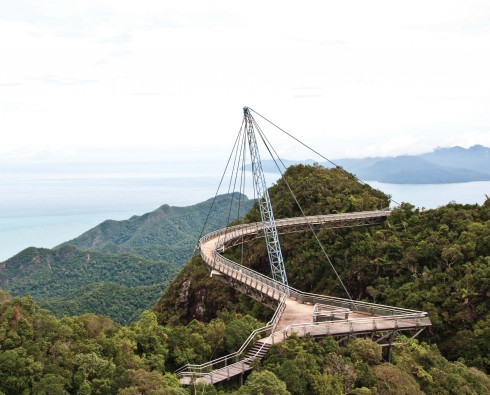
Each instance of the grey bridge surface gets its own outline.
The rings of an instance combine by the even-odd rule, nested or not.
[[[274,316],[266,326],[253,332],[237,352],[201,365],[188,364],[175,372],[183,384],[188,385],[192,383],[203,382],[214,384],[251,370],[255,360],[260,360],[273,344],[284,341],[293,333],[300,337],[308,335],[319,337],[333,336],[340,341],[355,336],[368,336],[382,345],[391,345],[394,335],[401,332],[411,332],[415,338],[425,327],[431,326],[427,313],[423,312],[346,299],[306,293],[284,285],[264,275],[230,260],[221,255],[227,248],[261,237],[263,229],[262,223],[253,223],[221,229],[206,235],[199,242],[199,247],[202,258],[211,271],[211,275],[229,284],[244,293],[276,310]],[[382,223],[390,214],[389,210],[290,218],[277,220],[276,225],[279,233],[289,233],[303,231],[307,229],[355,227]]]

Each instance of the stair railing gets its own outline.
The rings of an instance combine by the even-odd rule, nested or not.
[[[179,377],[191,376],[196,377],[207,375],[213,371],[224,368],[233,363],[239,362],[251,343],[256,341],[258,336],[264,333],[268,336],[272,334],[285,308],[285,298],[283,298],[278,305],[272,318],[266,325],[253,331],[244,342],[238,351],[202,364],[188,364],[173,372]]]

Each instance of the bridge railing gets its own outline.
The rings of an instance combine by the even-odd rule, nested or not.
[[[214,238],[218,239],[216,245],[213,247],[212,256],[201,254],[206,263],[220,272],[224,271],[221,265],[225,266],[232,270],[232,277],[246,284],[253,280],[258,281],[265,285],[268,293],[274,292],[269,289],[273,289],[277,291],[277,300],[285,294],[302,303],[315,305],[316,304],[328,304],[336,307],[349,309],[358,312],[364,313],[371,316],[375,315],[390,316],[404,314],[418,314],[425,317],[425,312],[377,304],[303,292],[276,281],[271,278],[249,268],[239,264],[223,256],[218,251],[224,250],[224,245],[229,239],[236,238],[256,232],[259,233],[262,229],[262,223],[254,223],[250,224],[243,224],[218,230],[204,236],[199,242],[199,248],[208,241]],[[311,217],[307,217],[307,220],[314,220],[318,218],[322,220],[342,217],[347,218],[379,216],[380,217],[388,215],[389,212],[383,212],[376,211],[372,212],[368,212],[328,215]],[[295,223],[306,219],[302,217],[277,220],[277,224]]]
[[[272,318],[265,326],[257,329],[252,332],[242,345],[239,350],[235,352],[202,364],[188,364],[175,371],[176,375],[181,378],[187,376],[200,377],[208,374],[213,371],[224,368],[230,365],[238,362],[242,360],[248,350],[250,345],[254,343],[258,340],[272,335],[285,307],[284,297],[278,305]],[[260,353],[259,349],[256,354]]]
[[[415,310],[377,304],[340,298],[336,297],[321,295],[300,291],[292,287],[284,285],[262,274],[222,256],[216,252],[214,255],[214,264],[218,263],[226,266],[238,272],[240,277],[246,277],[253,279],[279,291],[284,294],[288,293],[290,297],[302,303],[313,304],[325,304],[358,312],[362,312],[372,316],[375,315],[381,315],[418,314],[426,315],[426,313]],[[242,283],[247,281],[242,279]]]
[[[225,273],[225,274],[229,274],[221,267],[224,266],[234,271],[234,275],[230,275],[245,284],[252,282],[249,280],[255,280],[266,286],[266,292],[262,292],[265,294],[269,293],[273,298],[277,300],[285,296],[290,288],[258,272],[237,263],[219,254],[215,251],[211,260],[207,263]]]
[[[279,342],[285,340],[294,333],[304,337],[307,334],[326,336],[331,335],[350,335],[362,333],[368,333],[376,331],[393,331],[407,329],[423,328],[431,325],[429,317],[422,317],[417,314],[405,314],[396,316],[384,317],[374,317],[362,319],[348,320],[329,321],[310,323],[305,323],[291,324],[285,329],[274,332],[271,336],[274,342]]]
[[[349,309],[353,311],[365,313],[369,315],[381,315],[385,316],[389,315],[406,314],[420,314],[425,315],[427,313],[414,310],[372,303],[310,293],[300,291],[292,287],[286,286],[258,272],[237,263],[221,255],[215,251],[212,258],[205,256],[203,258],[207,264],[221,272],[227,273],[221,266],[225,266],[234,271],[234,278],[244,283],[250,283],[252,279],[262,283],[266,286],[277,291],[278,298],[288,294],[292,298],[302,303],[313,304],[326,304],[341,308]]]
[[[340,222],[346,220],[351,220],[373,218],[383,218],[389,216],[391,212],[388,210],[384,210],[380,211],[369,211],[354,213],[332,214],[311,216],[307,217],[305,223],[305,217],[297,217],[281,219],[276,220],[276,225],[278,228],[287,227],[295,224],[304,223],[314,224],[332,222]],[[238,236],[247,235],[254,233],[260,233],[263,228],[263,224],[260,222],[255,222],[253,223],[236,225],[231,227],[223,228],[212,232],[202,237],[199,242],[201,244],[217,236],[224,236],[232,238],[236,237],[238,231]]]

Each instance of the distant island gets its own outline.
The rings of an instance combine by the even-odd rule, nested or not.
[[[457,183],[480,181],[490,181],[490,148],[479,145],[475,145],[469,148],[465,148],[457,146],[448,148],[437,148],[433,152],[416,155],[407,155],[392,157],[373,157],[358,159],[349,158],[334,160],[333,162],[354,174],[360,179],[367,181],[375,181],[394,184],[434,184]],[[328,162],[316,162],[312,160],[283,160],[282,161],[286,167],[296,164],[310,164],[317,163],[327,168],[332,168],[332,164]],[[266,160],[262,164],[265,172],[279,172],[273,160]]]

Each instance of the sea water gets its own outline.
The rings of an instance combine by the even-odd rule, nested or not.
[[[417,207],[429,209],[442,206],[452,202],[464,204],[483,204],[486,198],[486,195],[490,196],[490,181],[444,184],[390,184],[373,181],[366,181],[369,185],[390,195],[395,203],[391,205],[396,208],[396,203],[409,202]]]
[[[121,220],[152,211],[164,204],[176,206],[186,206],[198,203],[214,197],[216,193],[226,193],[231,190],[239,188],[240,179],[236,185],[232,180],[224,178],[218,191],[221,175],[212,173],[132,174],[32,174],[0,175],[0,263],[29,246],[50,248],[74,238],[107,219]],[[490,194],[490,182],[476,182],[457,184],[419,185],[398,185],[369,182],[372,186],[389,194],[398,202],[407,201],[419,207],[434,208],[455,201],[459,203],[484,203],[485,194]],[[244,190],[251,199],[254,195],[250,180]],[[278,174],[268,174],[266,178],[269,185],[278,178]]]
[[[72,176],[56,175],[29,176],[25,175],[12,177],[0,176],[0,261],[7,259],[23,249],[30,246],[51,248],[63,242],[74,238],[107,219],[121,220],[152,211],[164,204],[179,206],[188,206],[212,198],[215,194],[220,177],[212,174],[154,175],[139,175],[126,176],[118,174],[106,175],[89,174]]]

